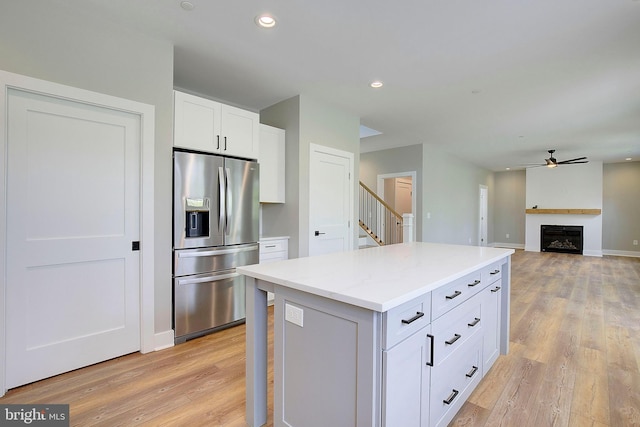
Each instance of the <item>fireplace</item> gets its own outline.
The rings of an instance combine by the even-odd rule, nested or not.
[[[578,254],[583,254],[583,226],[551,225],[541,225],[541,231],[540,248],[541,252],[556,252]]]

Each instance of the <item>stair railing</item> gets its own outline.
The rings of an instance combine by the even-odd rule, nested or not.
[[[360,181],[359,198],[359,223],[361,228],[379,245],[385,245],[399,243],[403,243],[403,217],[398,213],[368,187]]]

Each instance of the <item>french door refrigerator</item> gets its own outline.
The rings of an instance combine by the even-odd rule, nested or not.
[[[259,203],[259,166],[257,162],[224,157],[208,154],[176,150],[174,154],[173,223],[173,303],[175,344],[245,321],[245,292],[244,277],[235,271],[236,267],[258,263]]]

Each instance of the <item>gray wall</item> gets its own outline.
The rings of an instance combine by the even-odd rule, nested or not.
[[[496,172],[494,176],[495,190],[493,224],[494,236],[494,242],[501,243],[511,246],[524,248],[525,240],[525,221],[526,171],[524,170],[514,171]]]
[[[633,246],[633,240],[640,240],[640,162],[611,163],[603,165],[603,197],[602,220],[602,249],[605,253],[628,252],[633,252],[637,254],[640,250],[640,246]],[[496,242],[524,246],[525,240],[525,198],[526,190],[525,171],[495,172],[496,198],[495,202],[494,233]],[[510,234],[511,239],[505,239],[506,232]]]
[[[493,173],[469,163],[443,151],[434,145],[423,144],[423,161],[422,198],[423,202],[422,223],[422,240],[428,242],[477,245],[479,240],[479,212],[480,206],[479,199],[480,185],[488,186],[488,225],[487,240],[490,245],[493,241],[493,206],[494,194]]]
[[[349,152],[354,154],[354,217],[351,224],[357,224],[357,180],[359,165],[359,118],[330,105],[304,95],[300,95],[276,104],[261,111],[261,122],[286,130],[286,203],[282,205],[275,205],[264,204],[262,208],[263,235],[268,236],[290,235],[289,250],[290,258],[307,256],[309,243],[309,174],[310,144],[316,144]],[[353,244],[357,248],[357,231],[354,225]]]
[[[422,173],[423,163],[422,161],[423,145],[414,145],[400,148],[364,153],[360,154],[360,180],[372,190],[376,192],[377,184],[377,176],[383,174],[387,174],[416,171],[416,186],[417,190],[416,201],[416,211],[414,214],[417,240],[421,240],[422,232]],[[388,195],[385,190],[385,197]]]
[[[602,215],[603,225],[603,242],[602,246],[604,251],[640,251],[640,246],[633,245],[633,240],[640,240],[640,161],[632,162],[605,164],[603,168],[603,211]]]
[[[171,164],[172,130],[173,49],[170,43],[150,39],[95,17],[85,15],[69,6],[47,0],[31,0],[27,1],[3,1],[0,10],[0,69],[15,73],[154,105],[156,114],[155,141],[155,332],[160,333],[171,329]]]

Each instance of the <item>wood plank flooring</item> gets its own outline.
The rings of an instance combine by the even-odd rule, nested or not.
[[[617,257],[594,258],[571,255],[517,251],[512,260],[511,346],[509,355],[501,356],[453,421],[452,426],[515,426],[520,427],[563,426],[621,427],[640,426],[640,259]],[[69,403],[72,426],[243,426],[245,405],[244,386],[245,363],[244,326],[238,326],[164,350],[144,355],[136,353],[11,390],[1,399],[0,403]],[[272,396],[268,396],[270,415],[272,410]]]

